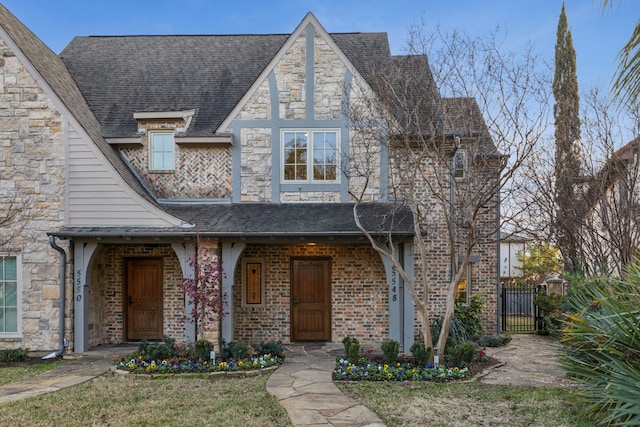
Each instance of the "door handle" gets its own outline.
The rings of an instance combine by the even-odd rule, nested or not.
[[[129,294],[128,299],[128,304],[130,307],[133,303],[131,296]]]
[[[298,300],[296,296],[294,296],[293,299],[293,305],[297,305],[298,304]]]

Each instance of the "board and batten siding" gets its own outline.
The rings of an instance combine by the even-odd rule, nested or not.
[[[105,226],[175,226],[181,223],[179,219],[167,214],[143,198],[128,186],[98,149],[92,146],[70,125],[68,135],[68,213],[66,217],[68,226],[98,227]]]

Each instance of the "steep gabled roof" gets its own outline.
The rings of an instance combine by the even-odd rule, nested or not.
[[[44,81],[55,94],[108,160],[131,188],[148,201],[155,203],[154,199],[145,189],[126,165],[123,160],[105,140],[103,136],[100,124],[94,116],[64,64],[57,55],[53,52],[34,34],[0,3],[0,25]]]
[[[267,35],[208,35],[75,37],[60,55],[102,126],[105,138],[137,136],[137,125],[132,113],[146,111],[181,111],[195,108],[196,112],[186,135],[193,136],[208,136],[214,133],[289,38],[289,34],[271,34]],[[365,78],[370,78],[372,61],[381,56],[390,56],[387,33],[339,33],[330,36]]]
[[[475,98],[465,97],[458,98],[442,98],[442,107],[446,134],[457,134],[461,136],[468,136],[477,137],[479,142],[478,147],[479,154],[490,156],[501,156],[497,149]]]

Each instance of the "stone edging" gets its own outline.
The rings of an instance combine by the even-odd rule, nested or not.
[[[119,369],[115,365],[110,368],[110,373],[121,375],[135,375],[141,377],[147,377],[150,379],[174,377],[175,376],[184,376],[208,378],[223,378],[221,377],[237,378],[254,377],[264,375],[279,368],[282,365],[276,365],[258,369],[253,369],[230,371],[199,372],[195,373],[137,373]]]

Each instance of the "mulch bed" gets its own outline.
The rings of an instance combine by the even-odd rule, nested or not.
[[[468,367],[469,371],[469,375],[468,378],[473,378],[480,374],[487,369],[498,365],[502,362],[494,358],[488,357],[486,361],[475,361],[471,363]]]
[[[50,363],[57,361],[62,359],[62,357],[58,357],[49,359],[42,359],[42,357],[27,357],[24,361],[8,362],[0,362],[0,368],[11,367],[25,367],[35,365]]]

